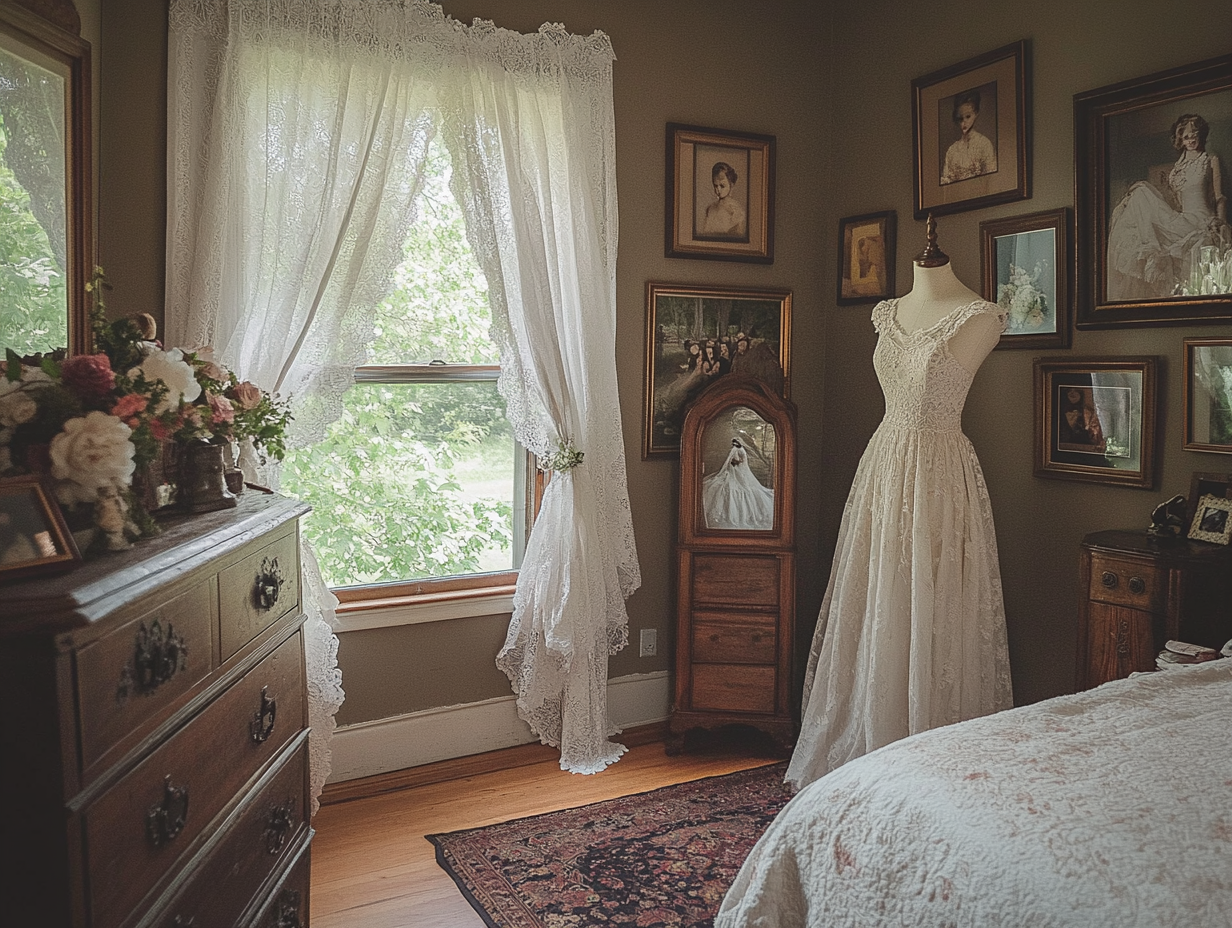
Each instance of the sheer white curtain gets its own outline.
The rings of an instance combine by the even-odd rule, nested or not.
[[[444,132],[456,165],[455,190],[466,214],[468,235],[489,281],[496,340],[501,350],[501,388],[517,438],[542,459],[566,446],[585,455],[579,467],[557,470],[548,484],[520,571],[511,625],[497,663],[513,682],[520,715],[545,744],[561,747],[561,768],[579,773],[595,773],[616,760],[626,748],[608,740],[616,732],[607,715],[607,657],[627,645],[626,598],[641,584],[628,500],[615,367],[615,289],[617,213],[611,45],[603,34],[577,38],[550,24],[531,37],[496,30],[470,47],[465,79],[449,85]]]
[[[582,771],[600,770],[624,749],[607,743],[606,656],[628,639],[623,600],[639,583],[625,481],[614,373],[615,198],[610,45],[600,33],[582,40],[552,26],[526,37],[481,22],[467,28],[423,0],[172,0],[170,9],[167,338],[173,345],[213,345],[219,358],[243,377],[292,398],[294,446],[317,441],[333,418],[374,333],[368,311],[387,291],[412,219],[428,142],[443,112],[455,160],[455,184],[493,296],[494,330],[502,349],[502,385],[520,441],[540,453],[566,438],[587,455],[582,467],[554,478],[529,545],[503,665],[514,680],[521,712],[544,742],[562,746],[562,767]],[[305,577],[319,602],[307,625],[315,797],[328,773],[328,738],[342,694],[331,629],[333,598],[321,583],[309,550]]]

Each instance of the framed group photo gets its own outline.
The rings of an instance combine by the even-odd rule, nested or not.
[[[996,347],[1000,349],[1029,348],[1068,348],[1070,343],[1072,296],[1071,280],[1073,265],[1070,243],[1070,210],[1063,208],[980,223],[982,296],[1006,310],[1007,322],[1004,334]]]
[[[771,136],[668,123],[666,138],[666,257],[773,263],[775,160],[775,137]]]
[[[1232,197],[1232,179],[1219,164],[1232,165],[1232,54],[1074,96],[1077,252],[1080,269],[1077,328],[1092,329],[1232,320],[1232,228],[1218,209],[1218,197]]]
[[[1157,357],[1151,356],[1116,358],[1035,358],[1034,365],[1035,424],[1035,476],[1046,477],[1149,489],[1153,487],[1156,447]]]
[[[790,356],[791,291],[775,289],[751,290],[648,282],[644,397],[643,458],[679,455],[681,430],[688,405],[715,379],[728,374],[754,376],[772,385],[783,397],[788,397],[788,360]]]
[[[839,305],[853,305],[887,299],[894,295],[896,214],[893,210],[842,218],[839,227],[838,286],[837,301]]]
[[[54,497],[37,475],[0,479],[0,581],[43,573],[53,573],[69,569],[81,561],[80,553]]]
[[[1029,78],[1026,41],[1020,41],[912,80],[915,218],[922,219],[929,213],[940,215],[1029,198],[1029,151],[1028,140]]]
[[[1183,449],[1188,450],[1232,454],[1232,338],[1218,337],[1188,338],[1184,340],[1183,371],[1185,426]]]

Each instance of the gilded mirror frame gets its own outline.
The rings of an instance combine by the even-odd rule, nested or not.
[[[93,263],[92,236],[93,227],[91,115],[91,47],[80,35],[80,17],[69,0],[0,0],[0,34],[19,51],[28,50],[32,61],[46,68],[50,63],[64,79],[66,92],[64,129],[65,161],[65,240],[68,354],[79,354],[90,350],[86,284],[90,277]]]

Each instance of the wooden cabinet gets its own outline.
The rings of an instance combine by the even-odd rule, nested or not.
[[[795,485],[795,408],[760,382],[727,375],[703,392],[687,413],[682,433],[679,541],[677,548],[677,626],[675,660],[675,696],[669,724],[673,737],[669,750],[679,750],[688,731],[744,724],[765,732],[786,748],[794,742],[795,723],[790,704],[795,593],[794,523]]]
[[[122,552],[93,557],[67,576],[0,584],[0,687],[9,720],[0,729],[0,786],[9,801],[4,819],[0,884],[5,924],[84,928],[223,928],[229,926],[304,928],[308,923],[310,820],[307,713],[297,520],[308,507],[280,497],[248,492],[236,509],[168,520],[161,534]]]
[[[1081,690],[1140,671],[1156,670],[1155,658],[1167,640],[1176,639],[1219,649],[1232,635],[1232,550],[1223,546],[1183,540],[1154,541],[1141,531],[1111,530],[1090,534],[1082,541],[1080,566],[1081,600],[1080,607],[1077,688]]]

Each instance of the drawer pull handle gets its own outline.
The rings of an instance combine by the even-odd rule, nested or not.
[[[277,711],[276,698],[268,695],[268,686],[263,686],[261,692],[261,701],[259,710],[254,716],[250,723],[250,736],[253,743],[259,744],[267,741],[274,731]]]
[[[146,815],[146,835],[155,848],[161,847],[173,840],[181,833],[185,825],[189,806],[189,794],[187,786],[177,787],[171,786],[171,776],[167,775],[164,781],[164,793],[162,801],[149,809]]]
[[[271,913],[271,918],[264,923],[269,928],[303,928],[303,924],[300,918],[300,906],[301,896],[298,890],[284,889],[280,894]]]
[[[1108,589],[1115,589],[1119,583],[1119,579],[1116,573],[1109,571],[1104,571],[1101,578],[1101,581],[1104,587]]]
[[[182,635],[174,629],[170,621],[165,628],[156,618],[148,627],[142,621],[135,636],[133,662],[125,664],[121,671],[116,693],[117,702],[124,703],[133,691],[143,695],[150,695],[186,667],[188,648]]]
[[[253,598],[254,603],[259,610],[266,611],[272,609],[277,602],[285,579],[280,567],[277,557],[263,559],[260,570],[255,579],[254,585]]]
[[[293,803],[289,800],[282,805],[271,807],[264,834],[266,851],[271,856],[276,855],[284,848],[293,826]]]
[[[195,916],[190,916],[186,918],[182,915],[177,915],[174,919],[172,923],[173,928],[194,928],[195,924]]]
[[[1131,593],[1138,595],[1142,594],[1146,588],[1146,583],[1141,577],[1131,577],[1128,583],[1128,587]]]

